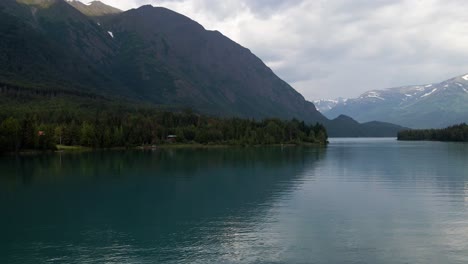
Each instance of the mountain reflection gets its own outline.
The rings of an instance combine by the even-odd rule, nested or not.
[[[152,151],[110,152],[98,152],[75,154],[55,154],[35,156],[7,157],[0,159],[0,167],[4,168],[0,181],[2,196],[0,206],[7,217],[0,220],[5,235],[0,240],[5,251],[1,255],[7,258],[22,255],[25,251],[38,250],[44,258],[70,255],[95,257],[110,254],[108,250],[119,252],[138,249],[159,260],[180,260],[187,254],[209,253],[208,245],[221,245],[228,235],[232,241],[238,233],[256,224],[271,207],[274,200],[288,193],[301,182],[301,178],[326,152],[325,148],[269,147],[261,148],[178,149]],[[137,254],[140,263],[145,256]],[[184,247],[188,252],[179,252]],[[119,259],[126,262],[131,259]]]
[[[171,149],[150,152],[102,152],[75,154],[61,154],[1,158],[0,197],[0,263],[26,263],[49,262],[82,263],[357,263],[397,264],[414,263],[468,263],[468,214],[467,197],[468,145],[431,142],[400,142],[390,139],[332,139],[328,148],[273,148]]]

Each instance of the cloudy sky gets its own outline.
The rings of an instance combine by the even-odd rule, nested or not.
[[[183,14],[199,22],[207,29],[216,29],[247,48],[257,55],[280,76],[310,100],[322,98],[356,97],[361,93],[368,90],[413,84],[421,84],[441,81],[468,72],[468,6],[465,0],[222,0],[103,0],[103,2],[125,10],[147,4],[166,7]]]

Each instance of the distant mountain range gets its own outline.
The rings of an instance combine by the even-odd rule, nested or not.
[[[248,50],[216,31],[208,31],[195,21],[165,8],[146,6],[124,12],[95,0],[88,5],[77,1],[51,0],[1,0],[0,6],[0,85],[16,89],[19,95],[25,90],[48,96],[71,92],[75,95],[98,96],[111,100],[122,99],[136,103],[148,103],[157,106],[170,106],[175,109],[191,108],[201,113],[220,116],[234,116],[246,118],[259,118],[275,117],[285,119],[296,118],[310,123],[321,122],[328,128],[330,135],[383,136],[395,136],[400,127],[383,123],[361,124],[342,117],[330,121],[316,110],[315,106],[280,78],[257,57]],[[354,128],[352,134],[346,126],[352,124]]]
[[[468,75],[462,75],[439,83],[408,86],[378,90],[369,91],[354,99],[320,100],[314,102],[318,110],[329,118],[335,118],[342,114],[350,116],[361,122],[365,122],[376,120],[400,124],[407,127],[416,128],[440,128],[465,122],[468,122]]]

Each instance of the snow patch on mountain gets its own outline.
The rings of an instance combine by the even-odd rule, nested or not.
[[[346,103],[348,100],[349,99],[338,98],[336,99],[322,99],[313,101],[314,104],[317,110],[321,112],[325,112],[330,110],[340,104],[346,105]]]
[[[432,91],[421,96],[421,98],[429,96],[438,90],[437,89],[437,88],[433,89]]]
[[[368,92],[362,95],[361,98],[375,98],[381,100],[385,100],[385,99],[381,97],[380,93],[373,91],[369,92]]]
[[[390,88],[386,88],[381,90],[373,90],[363,93],[357,97],[349,99],[347,104],[342,102],[321,111],[327,118],[334,118],[342,114],[351,116],[360,122],[368,122],[374,120],[403,124],[405,126],[417,128],[444,127],[457,123],[466,122],[468,99],[468,74],[455,77],[438,83],[418,85],[413,85]]]

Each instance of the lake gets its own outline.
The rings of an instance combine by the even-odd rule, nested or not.
[[[0,157],[0,263],[305,263],[435,263],[468,263],[468,144],[431,142],[399,142],[394,139],[331,139],[328,148],[287,147],[188,149],[164,149],[153,151],[105,151],[89,153],[62,153]]]

